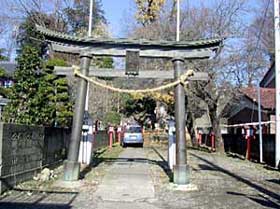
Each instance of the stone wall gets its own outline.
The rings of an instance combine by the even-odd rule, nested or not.
[[[12,188],[15,185],[26,180],[32,179],[35,173],[45,166],[50,166],[62,160],[66,157],[66,150],[70,133],[71,130],[55,128],[47,128],[40,126],[34,126],[0,123],[0,194],[8,188]]]

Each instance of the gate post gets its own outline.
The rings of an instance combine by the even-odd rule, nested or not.
[[[77,96],[75,102],[74,114],[72,124],[71,140],[70,141],[68,154],[67,159],[64,163],[64,180],[67,181],[75,181],[79,179],[80,165],[78,161],[79,149],[81,137],[83,119],[84,115],[85,104],[86,96],[87,85],[87,81],[81,78],[78,79]],[[80,65],[81,69],[81,73],[86,76],[88,76],[89,72],[89,68],[92,57],[89,53],[84,53],[80,55],[81,64]]]
[[[186,158],[186,148],[185,125],[186,118],[185,113],[185,91],[182,82],[175,87],[175,110],[176,132],[176,163],[174,167],[174,183],[180,185],[185,185],[189,183],[189,169],[187,165]],[[181,58],[175,58],[171,61],[173,62],[175,79],[179,79],[182,74],[183,74],[184,60]]]

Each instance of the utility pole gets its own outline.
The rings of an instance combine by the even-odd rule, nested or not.
[[[89,18],[88,33],[88,37],[91,37],[92,35],[92,24],[93,8],[93,0],[90,0],[90,5]],[[86,103],[85,104],[85,111],[88,112],[89,108],[89,82],[87,85]]]
[[[177,18],[176,33],[176,41],[179,42],[180,40],[180,0],[177,0]]]
[[[279,10],[279,5],[280,1],[278,0],[274,0],[274,12],[275,40],[275,73],[276,93],[276,127],[275,146],[275,166],[278,167],[280,162],[280,29]]]
[[[89,13],[90,11],[89,16],[89,21],[88,32],[88,36],[91,37],[92,33],[92,25],[93,11],[93,0],[90,0],[90,9]]]
[[[263,145],[262,130],[262,124],[261,109],[261,105],[260,84],[258,84],[258,113],[259,129],[259,142],[260,158],[260,163],[263,163]]]

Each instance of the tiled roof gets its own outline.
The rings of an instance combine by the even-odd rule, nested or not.
[[[83,43],[101,44],[111,44],[132,45],[152,46],[157,45],[163,47],[181,48],[204,47],[208,46],[209,47],[218,47],[222,45],[224,40],[224,38],[214,38],[210,39],[194,40],[175,42],[177,41],[156,41],[141,39],[140,40],[130,39],[118,38],[120,39],[101,38],[81,37],[74,36],[59,32],[53,31],[51,30],[38,25],[36,25],[36,27],[37,31],[44,35],[48,38],[64,39],[65,40]]]
[[[260,88],[261,102],[261,106],[265,109],[275,109],[276,100],[275,99],[275,89],[273,88]],[[257,89],[258,88],[252,87],[249,87],[241,89],[241,92],[254,102],[256,102],[256,104],[258,100]]]

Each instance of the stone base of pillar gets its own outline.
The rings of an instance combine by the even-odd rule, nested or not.
[[[65,160],[64,163],[64,181],[77,181],[79,179],[80,167],[80,163],[75,161],[71,161]]]
[[[174,165],[174,184],[181,185],[186,185],[190,183],[190,171],[189,166],[185,164],[186,165]]]

